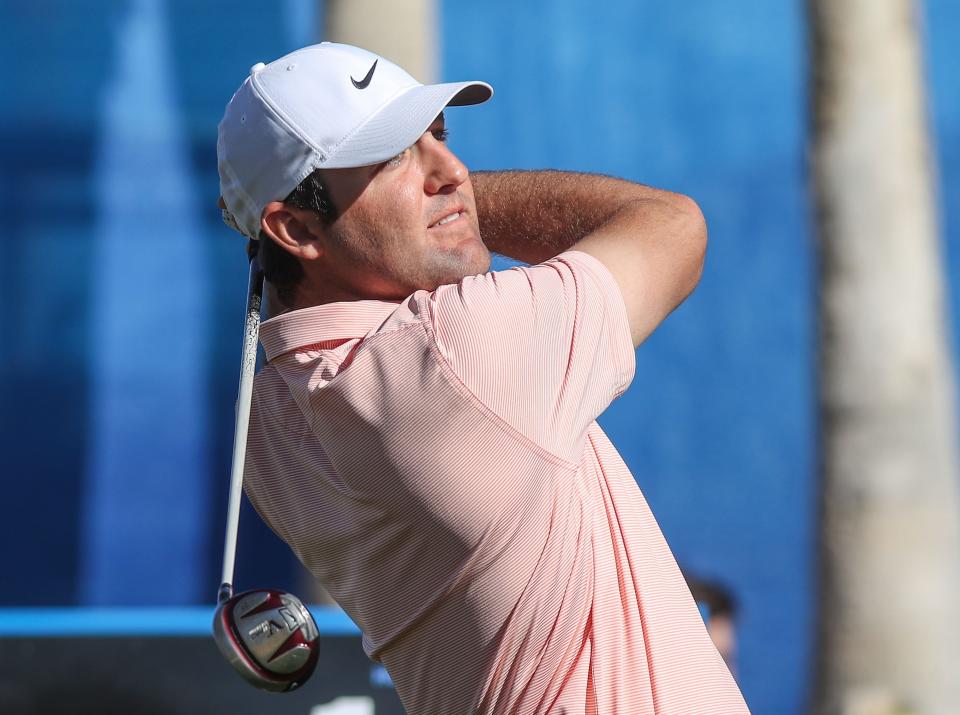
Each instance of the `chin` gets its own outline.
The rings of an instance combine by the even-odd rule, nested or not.
[[[446,256],[447,270],[442,271],[446,278],[445,283],[456,283],[468,276],[477,275],[487,272],[491,264],[491,254],[484,244],[478,240],[472,240],[463,243]]]
[[[475,275],[488,272],[491,264],[492,258],[491,253],[478,236],[470,245],[469,255],[465,257],[472,268],[463,275]]]
[[[424,270],[418,271],[420,277],[415,281],[417,289],[431,291],[442,285],[449,285],[458,283],[465,277],[486,273],[491,266],[491,254],[485,245],[477,237],[467,240],[462,240],[455,246],[433,253],[422,267]]]

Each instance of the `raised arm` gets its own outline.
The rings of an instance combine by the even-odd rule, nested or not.
[[[701,276],[706,244],[706,224],[697,204],[689,197],[605,176],[554,171],[472,172],[481,234],[488,247],[495,252],[532,264],[542,262],[570,248],[587,253],[601,261],[613,275],[623,295],[635,347],[641,343],[692,291]]]

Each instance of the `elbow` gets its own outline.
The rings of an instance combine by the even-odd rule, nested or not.
[[[692,292],[699,282],[703,272],[706,254],[708,233],[706,220],[698,204],[691,198],[685,195],[675,194],[675,202],[681,227],[678,233],[678,239],[681,243],[686,265],[686,295]]]

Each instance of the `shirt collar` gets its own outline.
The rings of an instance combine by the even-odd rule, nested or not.
[[[276,316],[262,323],[260,330],[260,338],[268,360],[301,347],[324,341],[362,338],[377,328],[397,309],[400,303],[375,300],[360,300],[325,304],[296,310]]]

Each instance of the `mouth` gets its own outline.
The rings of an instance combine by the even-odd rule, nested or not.
[[[456,222],[466,215],[463,207],[458,207],[458,208],[440,217],[439,219],[428,225],[428,229],[436,228],[446,226],[455,222]]]

